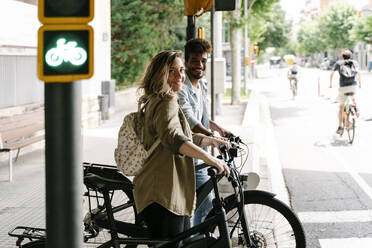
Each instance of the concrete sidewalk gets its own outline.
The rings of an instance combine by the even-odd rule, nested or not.
[[[253,93],[249,101],[238,105],[223,104],[221,115],[216,116],[216,122],[240,137],[249,146],[249,155],[247,164],[244,170],[247,172],[252,171],[260,175],[260,182],[257,188],[264,190],[277,193],[280,200],[288,201],[276,148],[271,120],[267,104],[264,98]],[[0,161],[0,241],[1,247],[15,247],[15,239],[8,236],[8,231],[17,225],[40,227],[45,227],[45,206],[44,149],[38,149],[28,153],[21,152],[19,159],[14,165],[14,181],[10,183],[7,179],[8,172],[7,161]],[[135,91],[132,89],[122,93],[117,98],[118,102],[116,112],[98,128],[85,130],[83,142],[83,161],[107,164],[114,164],[113,152],[117,142],[117,135],[124,115],[137,109],[135,101]],[[128,103],[128,99],[134,100]]]

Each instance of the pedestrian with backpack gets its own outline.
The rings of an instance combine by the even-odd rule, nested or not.
[[[361,79],[359,71],[358,72],[359,67],[358,62],[352,59],[352,54],[351,50],[347,49],[342,52],[342,60],[337,61],[334,66],[330,76],[330,83],[329,87],[332,88],[332,81],[335,71],[338,71],[340,76],[339,81],[339,91],[337,99],[339,103],[338,118],[338,127],[336,133],[341,135],[343,131],[342,124],[344,107],[347,100],[347,95],[344,93],[353,93],[353,102],[356,106],[355,96],[358,88],[358,83],[361,89]],[[357,113],[357,116],[359,116],[359,110],[356,109]]]
[[[193,135],[186,119],[178,103],[177,92],[180,91],[185,79],[185,70],[182,58],[182,53],[178,51],[162,51],[152,59],[145,72],[140,87],[143,93],[139,100],[140,105],[144,105],[143,112],[143,146],[147,149],[153,148],[152,152],[148,154],[141,169],[134,178],[134,197],[137,211],[146,223],[153,239],[161,239],[170,238],[190,227],[190,218],[194,211],[196,201],[195,192],[195,169],[193,163],[193,158],[202,160],[207,164],[218,169],[218,174],[224,171],[229,175],[229,169],[223,161],[212,156],[199,147],[200,146],[229,144],[225,141],[199,134]],[[154,149],[153,145],[158,140],[161,141]]]

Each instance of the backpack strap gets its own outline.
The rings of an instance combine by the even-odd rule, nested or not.
[[[149,157],[158,146],[161,142],[160,138],[158,137],[152,145],[148,151],[148,152]],[[143,103],[143,104],[142,108],[140,102],[138,105],[138,113],[139,117],[143,114],[146,106],[149,103],[150,99],[147,99],[147,101]],[[144,137],[144,132],[142,132],[141,137],[141,143],[143,143]]]
[[[154,143],[152,145],[148,151],[148,156],[150,156],[158,146],[161,142],[160,138],[158,137]]]

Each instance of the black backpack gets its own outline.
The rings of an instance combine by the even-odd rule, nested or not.
[[[341,81],[347,83],[351,83],[355,81],[355,77],[357,73],[357,70],[352,60],[346,60],[340,64],[340,68],[339,72],[340,72]]]
[[[297,66],[292,66],[292,68],[290,70],[292,75],[296,75],[298,73],[298,69]]]

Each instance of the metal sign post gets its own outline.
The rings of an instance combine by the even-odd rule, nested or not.
[[[82,147],[81,128],[81,83],[73,81],[90,78],[93,74],[93,29],[87,24],[93,19],[94,7],[94,0],[38,0],[38,17],[43,26],[40,27],[38,34],[38,77],[45,82],[45,156],[46,196],[46,213],[47,247],[52,248],[83,248],[82,213],[82,203],[81,199],[83,182],[81,151]]]

